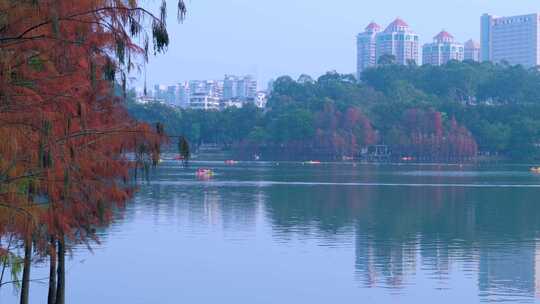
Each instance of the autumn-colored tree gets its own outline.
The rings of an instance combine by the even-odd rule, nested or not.
[[[462,126],[460,126],[454,118],[448,121],[446,127],[443,121],[441,113],[434,110],[425,110],[413,108],[404,112],[401,124],[404,130],[401,134],[407,137],[404,141],[402,140],[398,143],[392,143],[392,147],[394,152],[405,155],[415,157],[421,160],[458,161],[469,159],[477,155],[477,146],[476,142],[469,131]]]
[[[161,144],[166,140],[162,125],[151,126],[130,119],[114,89],[117,83],[125,90],[127,75],[148,60],[149,52],[159,53],[165,50],[169,42],[166,26],[166,1],[162,2],[159,13],[155,15],[141,7],[137,0],[24,0],[18,1],[0,0],[0,256],[10,256],[10,249],[3,240],[7,237],[17,239],[24,250],[24,266],[21,283],[21,303],[28,303],[31,262],[33,253],[50,256],[51,276],[48,303],[65,303],[65,255],[68,244],[96,240],[95,227],[111,222],[113,209],[121,206],[132,196],[134,188],[129,174],[158,163]],[[184,2],[178,1],[178,17],[183,18],[185,11]]]

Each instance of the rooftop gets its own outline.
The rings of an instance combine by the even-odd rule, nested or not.
[[[367,32],[375,32],[380,30],[381,29],[380,25],[376,24],[378,23],[372,22],[365,28],[366,33]]]
[[[441,32],[434,37],[434,40],[438,42],[450,42],[454,41],[454,36],[447,32],[448,31],[442,30]]]
[[[398,17],[391,23],[388,26],[385,30],[386,32],[403,31],[407,29],[408,29],[409,26],[405,21]]]
[[[475,48],[479,49],[480,47],[480,43],[477,42],[471,39],[469,40],[465,43],[465,47],[468,48]]]

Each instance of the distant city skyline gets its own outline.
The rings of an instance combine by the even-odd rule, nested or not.
[[[240,108],[247,104],[253,104],[257,107],[262,108],[266,107],[267,96],[267,92],[257,90],[258,84],[256,80],[250,75],[225,75],[223,79],[192,80],[170,85],[156,84],[153,88],[146,91],[137,90],[137,102],[143,104],[151,102],[165,103],[175,107],[208,110],[220,110],[231,107],[235,107]]]
[[[271,79],[284,75],[296,77],[305,72],[315,78],[328,71],[335,70],[341,73],[355,74],[356,62],[355,36],[371,21],[388,24],[397,17],[403,18],[420,37],[421,45],[431,42],[434,35],[444,29],[453,34],[458,41],[464,42],[470,39],[480,41],[480,17],[485,13],[502,16],[530,14],[540,11],[540,5],[537,0],[523,0],[518,2],[503,0],[457,0],[453,1],[413,0],[406,1],[382,0],[375,2],[346,1],[298,0],[293,2],[282,0],[271,1],[234,0],[218,2],[207,0],[188,1],[189,14],[184,24],[177,24],[172,0],[169,4],[170,11],[168,25],[171,41],[168,52],[151,58],[146,68],[146,76],[148,87],[158,84],[172,84],[191,79],[220,79],[226,74],[253,74],[258,81],[260,89],[266,89],[266,83]],[[139,74],[131,86],[141,87],[144,81],[144,74]]]

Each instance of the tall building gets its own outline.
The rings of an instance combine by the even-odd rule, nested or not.
[[[365,29],[365,31],[357,35],[357,77],[360,79],[361,74],[366,68],[376,66],[380,57],[384,55],[391,55],[395,57],[396,63],[405,65],[413,62],[418,64],[419,58],[419,36],[410,30],[409,25],[398,17],[382,32],[379,25],[372,21]]]
[[[190,80],[189,83],[189,88],[191,95],[199,93],[202,93],[220,98],[223,98],[224,85],[222,81],[210,80]]]
[[[178,105],[183,108],[187,108],[189,106],[190,94],[190,89],[189,82],[186,81],[178,84],[178,88],[177,95]]]
[[[178,87],[175,85],[171,85],[173,86],[167,86],[166,90],[164,94],[165,95],[164,97],[166,102],[171,105],[178,105],[177,94]]]
[[[158,84],[156,84],[155,86],[154,84],[153,94],[152,94],[154,98],[159,99],[163,99],[164,95],[164,93],[163,92],[165,88],[162,86]]]
[[[410,30],[409,26],[406,22],[399,18],[397,18],[381,33],[377,34],[376,49],[376,54],[377,60],[384,55],[391,55],[395,56],[396,62],[398,64],[406,65],[410,63],[419,63],[419,36]]]
[[[456,42],[453,36],[449,33],[443,30],[439,34],[434,37],[433,43],[425,44],[423,47],[423,64],[439,65],[443,65],[452,60],[463,61],[464,57],[464,45]]]
[[[375,66],[377,62],[376,51],[376,37],[382,28],[374,22],[372,22],[365,28],[365,32],[361,33],[357,35],[357,79],[361,79],[361,73],[367,68]]]
[[[481,50],[480,45],[479,43],[471,39],[466,42],[464,46],[464,60],[466,60],[478,62],[480,61]]]
[[[247,75],[239,80],[237,84],[237,89],[238,97],[241,99],[254,98],[256,97],[257,89],[257,81],[251,75]]]
[[[533,67],[540,64],[540,33],[539,29],[540,25],[539,14],[534,14],[506,17],[498,17],[488,14],[484,14],[481,18],[481,57],[482,61],[489,61],[498,62],[505,61],[513,65],[519,64],[528,67]]]
[[[237,89],[236,82],[237,84],[238,78],[238,77],[231,75],[225,75],[224,81],[223,94],[223,98],[226,99],[230,99],[235,97],[238,95],[236,91]]]
[[[255,98],[257,91],[257,82],[252,75],[248,75],[241,77],[230,75],[225,75],[223,83],[223,94],[222,96],[224,100],[231,99],[242,99]]]

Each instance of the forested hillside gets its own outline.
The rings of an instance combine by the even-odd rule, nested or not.
[[[365,71],[360,82],[352,76],[330,72],[315,80],[304,74],[296,80],[284,75],[275,81],[267,109],[263,111],[251,106],[219,112],[208,112],[172,109],[168,106],[156,104],[145,105],[129,104],[130,110],[137,118],[149,121],[164,121],[170,133],[186,135],[193,144],[212,143],[219,144],[236,152],[242,157],[249,158],[256,154],[268,159],[340,159],[344,157],[359,157],[371,153],[370,146],[387,145],[393,158],[411,157],[418,160],[435,161],[458,161],[471,159],[478,155],[493,155],[517,161],[536,159],[539,155],[536,145],[540,134],[540,72],[503,64],[464,62],[451,62],[443,67],[386,65]]]

